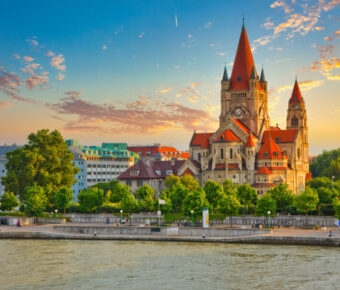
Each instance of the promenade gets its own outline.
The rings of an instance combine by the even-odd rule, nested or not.
[[[13,226],[0,226],[0,239],[60,239],[83,240],[129,240],[152,241],[183,242],[206,242],[229,243],[241,243],[264,244],[280,244],[303,245],[334,246],[340,247],[340,228],[332,228],[334,236],[331,238],[328,237],[329,229],[325,231],[321,230],[299,229],[273,229],[272,233],[268,233],[256,235],[240,236],[235,237],[215,236],[206,235],[205,237],[200,236],[166,235],[131,235],[109,234],[95,234],[69,233],[54,229],[54,225],[36,225],[19,227]],[[82,224],[81,227],[98,227],[98,224]],[[66,225],[75,227],[80,225],[71,223]],[[110,227],[105,224],[100,227]]]

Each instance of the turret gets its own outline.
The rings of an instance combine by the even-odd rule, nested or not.
[[[267,81],[266,81],[263,67],[262,66],[260,81],[261,87],[264,88],[262,89],[266,91],[267,89]]]
[[[222,91],[225,91],[229,90],[230,85],[230,81],[229,80],[227,70],[225,65],[224,70],[223,76],[221,81]]]
[[[249,89],[252,90],[257,89],[258,87],[258,77],[256,73],[255,65],[253,63],[251,75],[249,81]]]

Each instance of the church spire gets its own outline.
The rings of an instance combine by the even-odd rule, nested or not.
[[[291,97],[289,101],[290,104],[296,104],[303,103],[304,101],[302,97],[301,93],[297,79],[296,78],[295,82]]]
[[[231,84],[230,89],[233,90],[245,90],[249,89],[249,79],[251,75],[254,63],[252,54],[249,42],[244,24],[243,24],[240,37],[236,54],[233,67],[232,73],[230,79]],[[254,68],[255,75],[257,75],[255,66]]]
[[[260,79],[260,82],[266,82],[264,71],[263,67],[262,67]]]
[[[253,63],[251,75],[250,79],[256,79],[255,67]]]
[[[227,70],[225,65],[224,70],[222,81],[228,81],[228,75]]]

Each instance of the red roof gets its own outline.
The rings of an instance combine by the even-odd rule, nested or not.
[[[185,158],[186,159],[190,158],[190,153],[186,152],[182,152],[181,154],[182,158]]]
[[[229,163],[228,166],[228,170],[239,170],[239,167],[237,163]],[[215,165],[215,170],[224,170],[225,168],[225,163],[219,163]]]
[[[255,143],[254,142],[252,133],[250,133],[247,141],[245,145],[247,147],[255,147]]]
[[[290,104],[297,104],[302,103],[304,102],[300,91],[299,86],[297,81],[296,80],[294,86],[293,91],[291,97],[289,101]]]
[[[153,157],[157,155],[162,155],[164,156],[177,158],[181,157],[180,153],[176,148],[172,147],[162,146],[157,145],[153,146],[132,146],[128,147],[128,150],[140,154],[140,157],[146,157],[148,156]],[[182,156],[184,159],[185,157]]]
[[[194,134],[191,141],[190,146],[199,146],[203,148],[209,148],[210,144],[210,140],[209,142],[210,137],[215,133],[194,133]]]
[[[235,58],[232,73],[230,79],[230,90],[249,90],[249,79],[251,75],[252,69],[254,63],[253,58],[246,31],[243,25],[242,29]],[[255,67],[255,72],[257,76],[257,74]],[[259,84],[259,88],[261,88],[260,86]]]
[[[241,142],[241,140],[229,129],[227,129],[219,135],[215,140],[216,142],[220,141],[229,142]]]
[[[250,134],[250,129],[239,120],[237,119],[232,119],[242,130],[248,134]]]
[[[270,131],[271,138],[277,143],[294,143],[298,130],[296,129],[287,129],[289,130],[284,130]],[[263,135],[262,142],[263,145],[267,140],[269,137],[269,130],[266,130]]]
[[[306,174],[305,181],[311,180],[310,179],[312,178],[312,174],[313,173],[309,172]]]
[[[195,174],[189,169],[191,168],[188,168],[183,172],[182,176],[189,174],[190,175],[195,176]]]
[[[261,147],[258,153],[258,159],[282,159],[286,158],[283,154],[281,150],[277,144],[275,143],[271,137],[269,137]]]
[[[276,131],[280,131],[281,129],[277,126],[270,126],[270,130],[275,132]]]
[[[259,168],[257,172],[256,173],[256,174],[263,175],[269,175],[273,173],[266,167],[261,167],[263,168]]]

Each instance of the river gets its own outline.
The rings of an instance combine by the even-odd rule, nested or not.
[[[0,240],[0,289],[136,289],[292,289],[340,289],[340,249],[336,248],[295,246],[267,245],[248,245],[200,243],[97,241],[46,240]]]

